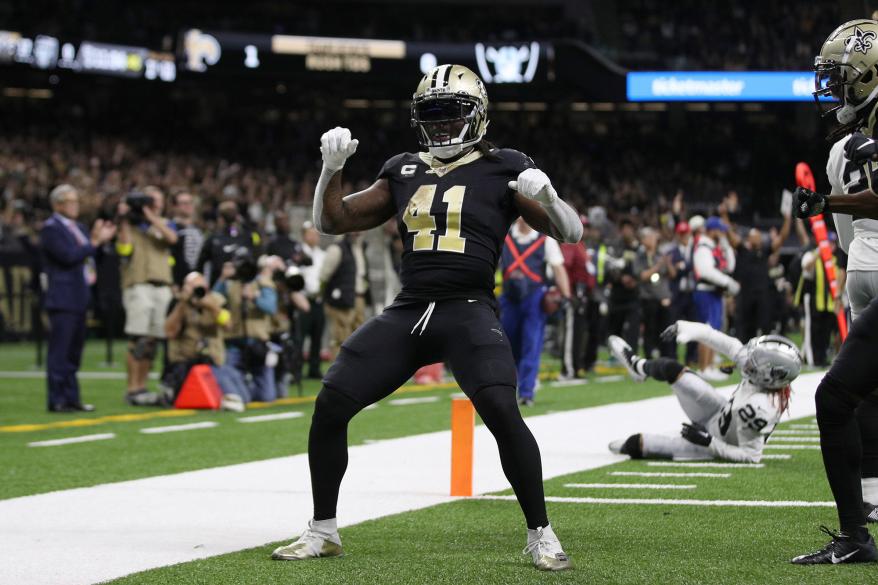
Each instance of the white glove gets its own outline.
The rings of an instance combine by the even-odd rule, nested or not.
[[[324,167],[330,170],[335,171],[340,170],[344,165],[347,159],[355,153],[358,145],[358,140],[352,139],[350,130],[346,128],[336,127],[324,133],[321,137],[321,145],[320,150],[322,154]]]
[[[662,332],[661,337],[664,341],[675,341],[679,344],[685,344],[697,339],[706,327],[710,328],[704,324],[682,320],[681,319],[667,328]]]
[[[730,296],[735,296],[739,293],[741,288],[739,283],[735,280],[730,278],[726,286],[726,290]]]
[[[545,173],[538,169],[532,168],[528,168],[521,172],[515,181],[508,181],[508,187],[517,191],[526,197],[547,206],[552,205],[558,198],[557,193],[551,184],[551,181]]]

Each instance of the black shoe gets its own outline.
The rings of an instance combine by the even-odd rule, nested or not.
[[[149,391],[145,389],[141,389],[134,392],[127,393],[125,397],[126,403],[133,406],[160,406],[160,397],[157,393]]]
[[[47,408],[49,412],[60,413],[69,413],[76,412],[76,408],[66,405],[57,404],[59,405],[51,405]]]
[[[878,506],[872,504],[868,502],[864,502],[864,511],[866,515],[866,519],[867,523],[878,523]]]
[[[878,561],[878,550],[871,535],[866,542],[859,542],[842,532],[836,533],[821,525],[821,530],[833,539],[822,549],[812,553],[795,557],[790,561],[794,564],[829,564],[874,562]]]
[[[95,410],[94,405],[88,404],[78,403],[71,406],[72,410],[76,411],[87,412],[94,412]]]
[[[529,407],[533,407],[534,405],[534,400],[529,398],[522,398],[518,401],[520,406]]]

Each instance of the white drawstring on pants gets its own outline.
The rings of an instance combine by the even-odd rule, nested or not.
[[[413,334],[420,324],[421,326],[421,330],[418,336],[422,335],[426,328],[433,312],[435,308],[436,302],[430,302],[427,307],[425,311],[421,316],[414,326],[410,334]]]

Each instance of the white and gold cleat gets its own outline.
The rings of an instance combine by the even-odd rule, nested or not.
[[[563,550],[557,537],[550,525],[533,530],[528,530],[528,543],[522,554],[531,554],[534,566],[539,570],[552,571],[559,571],[573,568],[569,558]]]
[[[343,555],[343,550],[338,532],[331,534],[320,533],[313,530],[311,520],[309,526],[297,540],[285,546],[279,547],[272,552],[272,560],[304,560],[313,558],[332,557],[339,557]]]

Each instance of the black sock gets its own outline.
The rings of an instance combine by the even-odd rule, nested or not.
[[[863,453],[861,467],[861,474],[863,478],[878,478],[878,395],[872,394],[863,400],[856,409],[856,414]],[[877,502],[870,502],[877,505]]]
[[[849,397],[828,374],[819,385],[815,397],[823,460],[828,481],[837,505],[840,527],[842,531],[860,541],[865,528],[866,521],[862,503],[860,464],[862,453],[859,430],[854,412],[857,402]]]
[[[497,441],[502,467],[516,495],[525,517],[528,529],[548,526],[548,522],[543,489],[541,459],[538,445],[531,432],[522,419],[516,400],[515,389],[504,386],[492,386],[480,390],[471,398],[476,410]]]
[[[315,409],[309,434],[308,450],[314,508],[314,520],[323,520],[335,518],[339,489],[348,463],[347,440],[347,429],[349,420],[363,408],[346,395],[324,385],[315,402]]]
[[[669,383],[675,382],[685,368],[685,366],[670,358],[647,359],[643,367],[645,373],[649,376],[657,380]]]
[[[642,434],[636,434],[630,436],[621,447],[620,452],[627,455],[633,459],[643,459],[642,444]]]

